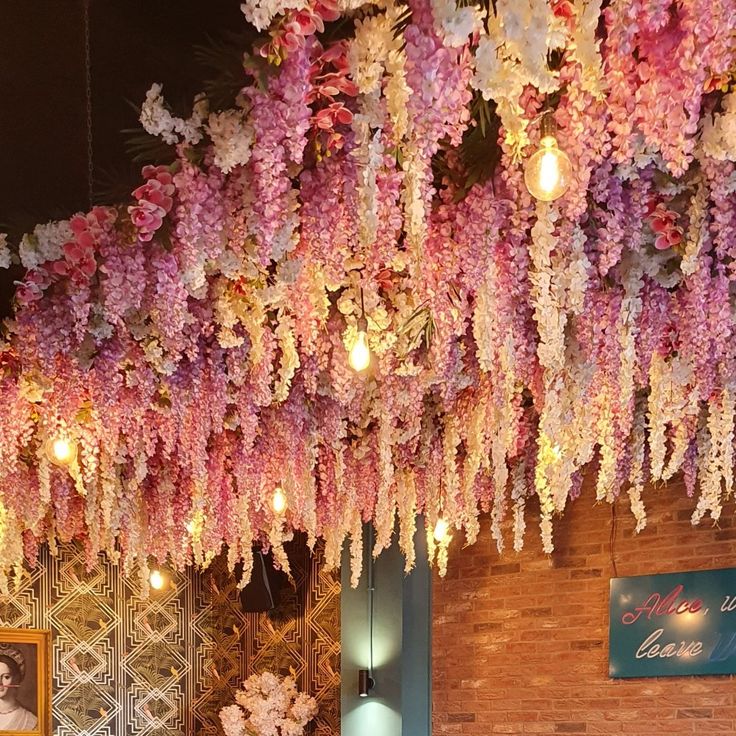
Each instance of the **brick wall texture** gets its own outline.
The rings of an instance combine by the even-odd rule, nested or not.
[[[459,534],[452,542],[446,579],[433,577],[433,736],[448,734],[667,734],[736,735],[736,680],[735,676],[614,680],[608,679],[608,612],[609,578],[614,577],[611,556],[612,511],[608,504],[596,504],[590,486],[556,523],[554,554],[549,558],[541,552],[536,518],[528,523],[525,550],[517,555],[511,548],[500,557],[491,539],[487,518],[477,544],[463,549]],[[708,520],[695,528],[689,523],[694,501],[686,498],[683,485],[676,483],[645,490],[649,522],[642,534],[634,535],[634,522],[623,496],[616,505],[614,552],[619,576],[662,573],[736,566],[736,520],[733,501],[727,505],[717,527]]]

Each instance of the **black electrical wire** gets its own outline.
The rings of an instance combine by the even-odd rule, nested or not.
[[[373,657],[373,641],[374,619],[374,592],[375,588],[374,583],[373,548],[373,525],[369,523],[368,548],[368,586],[369,630],[369,676],[373,678],[373,668],[374,664]]]

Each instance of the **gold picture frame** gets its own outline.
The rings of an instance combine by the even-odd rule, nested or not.
[[[38,629],[16,629],[0,628],[0,736],[51,736],[52,730],[51,707],[51,631]]]

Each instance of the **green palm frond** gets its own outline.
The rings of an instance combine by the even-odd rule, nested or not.
[[[147,163],[170,164],[175,160],[175,150],[173,146],[139,128],[130,128],[121,131],[126,138],[125,145],[128,155],[132,157],[134,163],[143,164]]]
[[[243,49],[252,49],[257,37],[253,32],[247,30],[242,33],[231,33],[220,39],[208,38],[206,42],[194,47],[194,58],[207,75],[203,83],[203,90],[209,100],[212,109],[219,110],[232,107],[238,94],[247,83],[247,72],[251,73],[260,84],[265,85],[266,80],[264,76],[268,73],[267,64],[259,64],[260,58],[243,53]]]
[[[406,349],[405,353],[407,354],[424,343],[428,349],[431,345],[436,328],[429,306],[424,304],[416,308],[403,324],[399,328],[397,332],[401,336],[406,336],[407,340]]]
[[[447,163],[447,152],[449,148],[447,144],[443,145],[433,159],[433,166],[436,184],[440,184],[443,178],[449,178],[457,189],[455,200],[463,199],[476,183],[482,184],[492,177],[501,157],[501,149],[498,141],[500,125],[500,120],[497,115],[495,103],[484,99],[480,93],[475,92],[471,105],[471,117],[474,122],[466,131],[460,145],[456,150],[462,165],[460,169],[450,167]]]
[[[395,39],[402,35],[410,23],[411,22],[412,14],[411,8],[407,6],[405,10],[402,11],[392,29]]]

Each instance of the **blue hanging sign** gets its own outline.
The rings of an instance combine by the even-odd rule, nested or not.
[[[610,588],[609,674],[613,678],[736,674],[736,568],[611,579]]]

